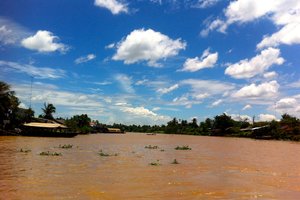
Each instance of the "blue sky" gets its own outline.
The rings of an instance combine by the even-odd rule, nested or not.
[[[30,102],[37,115],[41,113],[41,108],[44,102],[53,103],[57,109],[56,117],[70,117],[76,114],[86,113],[93,119],[98,119],[101,123],[150,124],[164,124],[174,117],[189,120],[195,117],[200,121],[224,112],[236,119],[252,118],[255,114],[256,120],[272,120],[287,112],[300,118],[300,2],[296,0],[180,0],[91,0],[83,1],[77,0],[69,1],[5,0],[0,2],[0,79],[10,84],[22,103],[21,107],[30,107]]]

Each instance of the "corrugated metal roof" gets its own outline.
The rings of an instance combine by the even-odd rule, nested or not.
[[[35,122],[32,122],[23,124],[25,126],[30,127],[34,127],[49,128],[67,128],[66,126],[56,123],[45,123]]]

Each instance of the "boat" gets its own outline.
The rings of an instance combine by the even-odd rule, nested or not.
[[[125,131],[122,130],[118,128],[105,128],[103,131],[103,133],[118,134],[125,134]]]
[[[79,134],[75,132],[73,132],[66,126],[58,123],[52,122],[53,123],[37,122],[29,122],[31,123],[27,123],[23,124],[20,134],[20,135],[25,136],[30,136],[49,137],[73,137]]]

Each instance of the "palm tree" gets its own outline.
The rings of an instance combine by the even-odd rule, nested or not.
[[[18,107],[19,103],[20,103],[17,97],[14,96],[14,91],[11,91],[10,89],[10,85],[2,81],[0,81],[0,124],[2,125],[4,124],[4,120],[10,120]]]
[[[50,104],[44,103],[44,108],[42,108],[42,109],[44,113],[44,115],[42,115],[43,118],[48,119],[54,119],[52,114],[56,112],[56,109],[53,104],[49,103]]]

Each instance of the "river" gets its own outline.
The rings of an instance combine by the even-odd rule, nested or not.
[[[195,136],[173,135],[149,135],[137,133],[129,133],[120,135],[108,134],[79,135],[73,138],[49,138],[0,136],[0,199],[32,199],[99,199],[108,200],[127,199],[131,200],[140,199],[154,200],[165,199],[175,200],[180,199],[267,199],[300,199],[300,143],[277,141],[269,141],[235,138]],[[52,153],[56,152],[62,154],[59,156],[43,156],[39,153],[48,151]],[[192,150],[174,150],[175,147],[189,145]],[[73,148],[59,148],[59,145],[71,144]],[[157,150],[144,147],[149,145],[158,146]],[[175,158],[180,164],[172,164]],[[101,149],[103,154],[108,156],[99,156]]]

